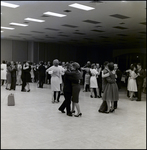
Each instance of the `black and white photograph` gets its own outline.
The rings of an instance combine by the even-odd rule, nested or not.
[[[97,0],[85,1],[60,1],[1,1],[1,149],[146,149],[146,0],[130,1],[124,0],[114,1]]]

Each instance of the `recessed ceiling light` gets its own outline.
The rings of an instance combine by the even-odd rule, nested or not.
[[[13,22],[9,24],[19,26],[24,26],[24,27],[29,25],[25,24],[16,23]]]
[[[46,12],[42,14],[49,15],[59,17],[65,17],[67,15],[57,13],[51,12]]]
[[[3,29],[14,30],[16,28],[5,27],[1,27],[1,29]]]
[[[32,18],[25,18],[24,20],[37,22],[45,22],[45,20],[41,20]]]
[[[83,5],[81,4],[75,3],[68,6],[72,7],[84,10],[88,11],[91,10],[95,9],[95,8]]]
[[[16,8],[20,6],[18,5],[9,3],[3,2],[1,2],[1,6],[7,6],[5,7]]]

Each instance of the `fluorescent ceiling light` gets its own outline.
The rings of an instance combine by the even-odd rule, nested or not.
[[[5,7],[15,8],[19,7],[19,5],[11,4],[12,3],[1,2],[1,6],[7,6]]]
[[[75,3],[68,6],[72,7],[84,10],[88,11],[91,10],[95,9],[95,8],[83,5],[76,3]]]
[[[45,20],[41,20],[32,18],[25,18],[25,20],[37,22],[45,22]]]
[[[59,17],[65,17],[67,15],[57,13],[51,12],[46,12],[43,14],[48,15]]]
[[[14,30],[16,28],[5,27],[1,27],[1,29],[3,29]]]
[[[23,24],[17,23],[11,22],[13,23],[9,23],[12,25],[21,26],[29,26],[27,24]]]
[[[3,32],[2,30],[1,32]]]

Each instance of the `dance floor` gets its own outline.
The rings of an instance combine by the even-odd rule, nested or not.
[[[99,113],[98,110],[102,102],[102,98],[90,98],[90,92],[83,92],[83,88],[81,88],[80,97],[80,102],[79,102],[82,114],[82,117],[70,117],[64,114],[57,110],[65,98],[62,95],[60,98],[60,102],[53,104],[51,98],[51,90],[50,85],[45,84],[43,89],[37,87],[36,83],[30,83],[31,91],[29,92],[21,92],[21,86],[17,86],[15,91],[11,90],[11,91],[6,90],[5,86],[1,86],[1,149],[145,149],[146,147],[146,94],[142,93],[142,101],[130,101],[127,97],[125,88],[122,88],[119,92],[119,97],[118,108],[115,112],[107,114]],[[8,95],[13,92],[15,99],[15,106],[7,106],[8,99]]]

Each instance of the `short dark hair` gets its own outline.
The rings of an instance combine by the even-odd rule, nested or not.
[[[4,65],[6,63],[4,59],[2,62]]]
[[[104,65],[104,67],[110,63],[107,61],[105,61],[103,65]]]
[[[109,70],[112,71],[114,70],[114,63],[112,62],[111,61],[108,65]]]
[[[9,62],[8,61],[7,66],[10,66],[11,64],[11,62]]]
[[[131,65],[130,69],[133,70],[134,70],[135,66],[136,65]]]

